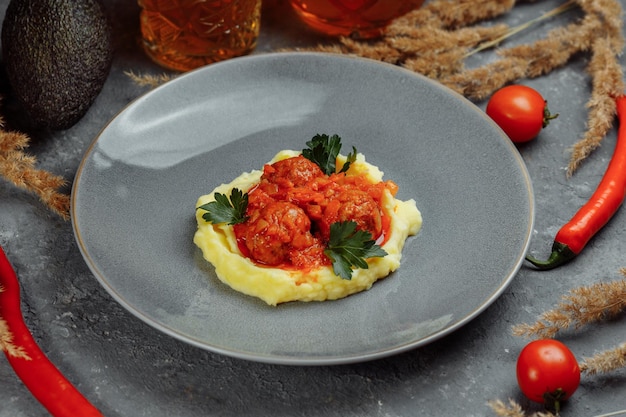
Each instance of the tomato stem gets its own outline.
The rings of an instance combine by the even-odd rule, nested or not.
[[[550,123],[550,121],[556,119],[559,115],[559,113],[553,114],[550,111],[547,105],[547,101],[544,101],[545,105],[543,115],[542,128],[546,128]]]
[[[567,397],[566,393],[560,388],[559,388],[552,392],[546,392],[543,397],[544,397],[544,404],[547,409],[554,410],[556,416],[558,417],[560,414],[561,404],[561,400]]]

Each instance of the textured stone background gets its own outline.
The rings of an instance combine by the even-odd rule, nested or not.
[[[524,267],[506,292],[482,315],[455,333],[425,347],[385,359],[354,365],[323,367],[293,367],[253,363],[206,352],[173,339],[147,326],[118,305],[95,280],[79,253],[70,224],[49,213],[35,198],[0,180],[0,241],[21,279],[25,319],[46,354],[106,416],[325,416],[329,417],[442,415],[449,416],[492,416],[487,400],[514,398],[530,411],[539,409],[520,396],[516,385],[514,371],[516,357],[525,341],[510,335],[510,325],[534,320],[537,315],[553,306],[564,292],[579,285],[620,278],[619,267],[626,267],[623,238],[626,227],[626,211],[622,210],[575,262],[549,273],[539,273]],[[541,91],[560,116],[536,141],[520,149],[534,183],[537,214],[531,250],[547,254],[555,232],[593,192],[612,153],[615,130],[572,179],[564,178],[569,147],[579,139],[585,127],[589,80],[584,71],[588,56],[580,56],[566,67],[540,79],[523,81]],[[85,150],[104,124],[132,100],[145,92],[127,77],[123,71],[159,74],[164,72],[145,57],[138,46],[138,6],[131,0],[104,0],[114,25],[116,52],[113,69],[102,92],[88,114],[70,130],[55,132],[31,132],[33,142],[30,151],[38,157],[40,166],[72,180]],[[592,416],[626,408],[626,369],[602,376],[584,377],[579,391],[564,407],[562,416]],[[257,54],[283,47],[313,45],[320,39],[300,26],[281,1],[267,6]],[[622,319],[560,336],[580,359],[626,341],[626,320]],[[37,417],[47,415],[13,373],[6,361],[0,358],[0,417]],[[502,20],[517,25],[562,3],[554,0],[520,5]],[[527,42],[542,36],[549,28],[566,23],[578,17],[575,11],[555,19],[515,38],[512,42]],[[19,128],[21,116],[9,98],[2,109]],[[4,16],[8,0],[1,0],[0,16]],[[487,54],[476,57],[476,64],[490,58]],[[2,77],[2,94],[6,94],[6,83]]]

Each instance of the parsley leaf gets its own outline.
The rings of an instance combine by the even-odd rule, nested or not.
[[[317,164],[326,175],[330,175],[336,172],[336,159],[342,146],[341,143],[341,139],[337,134],[330,136],[323,134],[317,134],[309,141],[306,144],[309,148],[303,149],[302,154],[304,157]],[[342,169],[341,173],[345,171],[349,168],[350,163],[356,159],[356,148],[353,147],[353,152],[349,155],[348,160]]]
[[[243,192],[237,188],[233,188],[231,192],[230,201],[226,195],[219,193],[215,193],[215,201],[204,204],[197,208],[208,211],[201,216],[206,221],[215,224],[226,223],[232,225],[245,222],[247,218],[245,215],[248,203],[248,194]]]
[[[351,164],[352,163],[356,161],[357,154],[357,150],[353,145],[352,152],[348,154],[347,159],[342,168],[339,172],[346,172],[349,168]]]
[[[330,239],[324,253],[331,259],[334,273],[343,279],[350,280],[352,277],[352,267],[368,269],[367,258],[376,257],[383,257],[387,255],[386,251],[376,244],[369,232],[356,229],[357,223],[352,221],[332,223],[330,227]]]

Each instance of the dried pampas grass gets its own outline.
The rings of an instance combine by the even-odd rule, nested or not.
[[[601,373],[607,373],[622,368],[626,367],[626,343],[623,343],[615,348],[604,351],[584,360],[580,364],[581,371],[590,375],[593,375]]]
[[[618,318],[626,311],[626,268],[622,268],[620,272],[625,278],[620,280],[598,283],[572,289],[568,294],[564,295],[556,307],[543,313],[534,324],[520,324],[512,327],[512,333],[517,336],[539,339],[552,338],[556,336],[558,332],[572,329],[577,330],[589,324]],[[626,341],[614,348],[599,352],[591,357],[582,359],[579,363],[581,373],[590,376],[598,374],[607,373],[626,367]],[[496,415],[502,417],[527,417],[521,406],[510,398],[507,404],[498,399],[487,403]],[[539,412],[529,415],[529,417],[539,417],[554,416],[550,413]],[[625,410],[596,417],[605,417],[626,414]]]
[[[526,414],[521,406],[513,400],[509,399],[507,404],[500,400],[496,400],[488,402],[488,404],[497,416],[504,417],[555,417],[552,413],[547,411],[543,412],[536,412],[529,415]]]
[[[44,204],[64,219],[69,219],[70,196],[59,191],[66,183],[64,178],[36,168],[36,158],[25,153],[30,141],[29,137],[23,133],[7,131],[4,128],[4,121],[0,116],[0,175],[16,186],[37,195]]]
[[[37,195],[48,208],[66,220],[70,218],[70,196],[60,191],[67,183],[63,177],[55,175],[45,170],[35,168],[37,161],[35,157],[26,153],[30,140],[29,136],[24,133],[5,130],[4,120],[0,115],[0,176],[16,186]],[[137,85],[153,88],[170,80],[172,78],[166,74],[160,75],[138,75],[130,71],[126,73]]]
[[[528,414],[523,410],[521,406],[512,399],[509,399],[507,404],[500,400],[496,400],[488,402],[489,405],[496,416],[503,417],[557,417],[561,414],[554,414],[548,411],[539,411]],[[621,410],[619,411],[611,412],[589,417],[613,417],[626,415],[626,410]]]
[[[520,324],[513,327],[512,331],[514,335],[519,336],[537,338],[553,338],[558,332],[572,328],[576,330],[592,323],[616,318],[626,310],[626,279],[603,283],[598,283],[588,286],[584,286],[572,289],[569,293],[563,296],[561,301],[555,308],[543,313],[534,324]],[[626,276],[626,269],[622,269],[622,273]]]
[[[592,92],[587,104],[589,111],[586,131],[579,142],[573,146],[567,173],[571,176],[582,163],[600,144],[613,125],[615,117],[615,97],[624,93],[623,73],[618,58],[624,47],[622,28],[622,10],[619,0],[566,0],[561,6],[513,29],[505,24],[478,25],[479,23],[496,18],[511,11],[516,5],[516,0],[431,0],[423,6],[393,21],[379,40],[365,41],[343,37],[334,44],[317,46],[306,50],[356,55],[395,64],[430,77],[473,100],[484,100],[499,88],[523,78],[539,77],[567,64],[575,54],[591,52],[588,70],[591,77]],[[0,175],[19,187],[34,193],[52,210],[64,218],[69,218],[69,196],[57,191],[66,183],[62,178],[35,168],[36,160],[23,151],[28,145],[28,137],[20,133],[7,132],[0,125]],[[499,45],[505,40],[535,23],[569,10],[574,6],[580,8],[585,14],[579,21],[551,31],[544,37],[531,44],[501,48],[496,51],[497,59],[477,68],[466,68],[466,61],[471,55]],[[138,85],[153,88],[169,80],[171,76],[138,75],[132,72],[127,74]]]
[[[589,111],[586,131],[572,150],[567,172],[571,176],[581,164],[600,144],[613,125],[615,114],[614,99],[625,92],[621,66],[618,59],[624,46],[622,27],[622,8],[619,0],[570,0],[525,24],[512,28],[504,24],[482,25],[476,24],[498,17],[512,10],[517,3],[513,0],[433,0],[391,23],[381,38],[374,41],[356,40],[345,37],[330,45],[321,45],[307,50],[355,55],[396,64],[434,79],[472,100],[483,100],[505,85],[521,79],[539,77],[565,65],[579,53],[591,53],[591,61],[587,69],[591,77],[592,92],[587,104]],[[584,15],[579,21],[551,30],[542,38],[533,43],[501,48],[496,51],[496,60],[477,68],[466,68],[467,58],[474,54],[499,45],[506,39],[538,22],[569,10],[575,7],[583,11]]]
[[[572,174],[580,165],[601,143],[606,134],[612,127],[616,112],[616,106],[614,98],[624,94],[624,86],[622,69],[620,63],[614,58],[621,52],[621,46],[615,46],[611,38],[595,38],[592,43],[593,53],[588,68],[589,73],[592,74],[592,93],[587,105],[589,113],[587,130],[582,139],[573,146],[570,162],[568,168],[568,175]]]
[[[0,316],[0,351],[5,352],[5,354],[13,357],[17,357],[29,360],[30,358],[29,356],[21,346],[17,346],[13,343],[14,337],[10,330],[8,325],[6,321]],[[2,292],[2,287],[0,287],[0,292]]]
[[[171,75],[164,73],[159,75],[145,74],[138,74],[132,71],[125,71],[125,75],[126,75],[135,83],[139,86],[144,87],[154,88],[169,81],[173,78]]]
[[[623,315],[626,310],[626,278],[610,282],[603,282],[572,289],[569,293],[564,295],[556,307],[541,314],[538,320],[532,324],[520,324],[512,327],[512,333],[517,336],[532,338],[553,338],[559,332],[571,329],[576,330],[593,323],[615,319]],[[626,342],[617,347],[600,353],[581,362],[581,371],[591,375],[599,373],[604,373],[626,367]],[[621,268],[620,273],[626,277],[626,268]]]

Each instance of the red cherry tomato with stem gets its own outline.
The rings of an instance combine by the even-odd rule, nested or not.
[[[558,414],[560,407],[560,402],[569,399],[579,386],[581,374],[577,360],[569,348],[559,341],[552,339],[542,339],[531,342],[524,347],[519,355],[516,368],[518,384],[523,394],[532,401],[543,403],[549,408],[554,408]]]
[[[527,142],[535,138],[540,132],[544,128],[548,125],[550,121],[558,116],[558,114],[551,114],[547,106],[547,101],[543,98],[541,94],[532,88],[522,85],[510,85],[500,89],[493,94],[488,103],[486,108],[486,112],[502,129],[514,143],[522,143]]]

